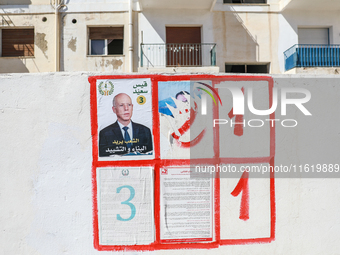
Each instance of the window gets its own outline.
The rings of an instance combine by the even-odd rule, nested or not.
[[[1,57],[15,57],[30,56],[34,56],[34,28],[30,29],[1,29]]]
[[[239,65],[226,64],[225,67],[225,72],[228,73],[269,73],[269,64],[263,64],[254,65],[242,64],[244,65],[237,64]]]
[[[89,55],[123,55],[123,43],[124,27],[89,27]]]
[[[227,3],[242,4],[266,4],[266,0],[223,0],[223,3]]]
[[[329,44],[329,29],[327,28],[298,28],[298,43],[301,44]]]

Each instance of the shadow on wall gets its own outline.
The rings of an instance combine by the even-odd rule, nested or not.
[[[61,26],[59,27],[61,28],[60,35],[60,71],[65,71],[65,46],[66,48],[65,39],[65,30],[68,28],[65,23],[66,23],[66,18],[67,14],[66,13],[62,13],[60,17]]]
[[[31,0],[0,0],[0,5],[27,5],[32,4]]]
[[[215,38],[219,38],[216,40],[222,43],[217,42],[217,51],[223,54],[224,59],[220,59],[220,61],[227,62],[241,63],[250,62],[259,62],[259,45],[256,36],[253,36],[247,28],[241,18],[237,13],[233,12],[225,12],[217,15],[222,15],[221,21],[224,24],[218,24],[223,30],[220,34],[215,33]]]
[[[67,61],[69,61],[70,56],[67,55],[70,54],[70,50],[71,50],[71,54],[76,53],[77,49],[77,38],[75,33],[75,37],[69,35],[73,35],[74,29],[80,28],[78,27],[79,23],[80,22],[73,23],[71,18],[67,19],[68,18],[67,13],[63,13],[61,16],[61,30],[60,39],[61,37],[60,46],[60,71],[69,71],[71,70],[66,70],[65,64],[67,67]],[[66,24],[68,21],[71,25],[71,26]],[[67,5],[69,1],[65,1]],[[68,50],[68,54],[66,53]],[[87,56],[87,51],[86,54]]]
[[[4,58],[4,61],[1,61],[0,64],[0,73],[29,73],[29,71],[27,67],[26,66],[26,59],[22,59],[18,58],[19,59],[8,58]]]

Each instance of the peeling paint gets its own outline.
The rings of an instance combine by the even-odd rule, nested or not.
[[[104,60],[102,59],[98,64],[100,67],[104,67]],[[96,67],[97,67],[97,61],[96,63]]]
[[[111,60],[106,60],[106,64],[105,65],[106,67],[110,65],[112,65],[113,70],[117,69],[123,64],[122,60],[118,59],[120,60],[112,59],[114,60],[109,61]]]
[[[93,20],[94,19],[93,15],[89,15],[91,16],[87,16],[85,19],[86,21]]]
[[[46,34],[44,33],[37,33],[35,37],[36,39],[36,46],[40,49],[41,49],[44,54],[47,59],[48,57],[47,55],[46,52],[48,48],[48,44],[47,46],[48,42],[45,40]]]
[[[120,65],[121,67],[123,63],[123,61],[119,59],[117,60],[118,59],[106,60],[102,59],[98,64],[97,66],[97,62],[95,63],[96,67],[98,66],[103,67],[107,67],[112,66],[113,70],[115,70],[119,69]]]
[[[76,48],[77,37],[73,38],[72,36],[72,38],[68,43],[67,47],[73,51],[74,52],[76,52],[77,46]]]

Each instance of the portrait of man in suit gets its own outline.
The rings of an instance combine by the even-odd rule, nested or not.
[[[141,124],[136,123],[131,120],[133,113],[133,105],[130,96],[124,93],[119,93],[113,98],[112,109],[117,117],[117,121],[114,123],[102,129],[99,134],[99,157],[103,157],[115,155],[134,154],[143,154],[151,152],[153,149],[151,132],[149,128]]]

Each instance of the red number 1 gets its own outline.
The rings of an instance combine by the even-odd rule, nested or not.
[[[245,221],[249,219],[249,183],[248,185],[249,172],[243,172],[243,173],[238,183],[234,189],[231,193],[234,197],[238,196],[242,191],[242,193],[240,208],[240,214],[239,219],[243,220]]]

